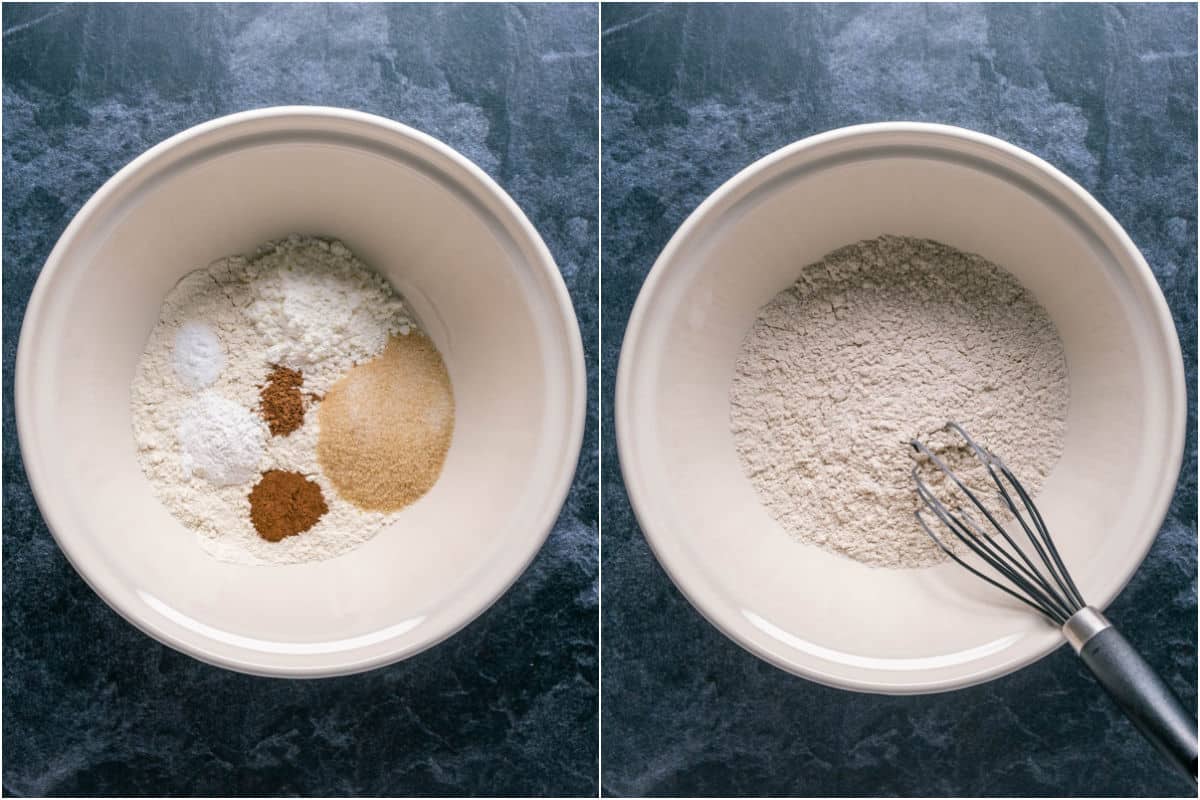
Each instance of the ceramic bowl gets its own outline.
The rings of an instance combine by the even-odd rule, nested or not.
[[[494,602],[527,566],[549,533],[569,489],[580,449],[585,409],[585,374],[581,340],[569,296],[551,255],[524,214],[499,187],[467,159],[429,136],[379,117],[333,108],[279,107],[228,116],[187,130],[148,150],[105,184],[74,218],[50,255],[30,299],[18,348],[15,388],[19,440],[29,480],[47,524],[74,567],[109,605],[148,635],[200,659],[231,669],[277,676],[321,676],[365,670],[410,656],[452,635]],[[241,566],[213,560],[157,499],[138,465],[131,429],[130,382],[164,297],[181,276],[216,259],[292,233],[338,238],[402,292],[445,358],[456,397],[456,428],[442,475],[434,488],[367,543],[336,559],[285,566]]]
[[[1179,471],[1184,441],[1186,399],[1180,348],[1166,303],[1146,262],[1114,219],[1081,188],[1047,163],[1007,143],[966,130],[929,124],[885,123],[836,130],[795,143],[751,165],[717,190],[688,218],[663,251],[641,290],[625,336],[616,385],[616,428],[621,465],[633,508],[653,551],[681,591],[708,620],[743,647],[785,670],[828,685],[870,692],[921,693],[966,686],[1006,674],[1050,652],[1063,641],[1057,629],[951,563],[914,571],[873,568],[791,539],[762,507],[736,456],[729,421],[729,392],[736,356],[759,308],[794,281],[801,267],[844,245],[885,234],[927,237],[983,256],[1009,270],[1044,305],[1064,341],[1071,391],[1064,455],[1045,483],[1038,502],[1084,596],[1101,609],[1114,598],[1144,558],[1165,515]]]

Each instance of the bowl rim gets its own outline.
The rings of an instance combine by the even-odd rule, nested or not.
[[[290,105],[254,109],[225,115],[187,128],[150,147],[115,173],[88,199],[70,221],[43,264],[26,306],[19,336],[14,373],[14,407],[19,448],[32,495],[53,538],[75,571],[110,608],[139,630],[163,644],[209,664],[243,673],[268,677],[313,678],[347,675],[378,668],[413,656],[449,638],[488,610],[525,572],[550,535],[575,481],[585,428],[587,387],[585,359],[579,324],[566,283],[543,239],[515,201],[487,174],[464,155],[434,137],[399,122],[370,113],[328,106]],[[165,627],[146,610],[127,605],[114,592],[121,580],[113,570],[95,560],[89,562],[76,539],[61,533],[68,528],[59,500],[51,493],[42,456],[32,446],[32,424],[29,409],[36,405],[29,378],[35,371],[30,340],[35,337],[51,301],[49,286],[63,268],[63,261],[108,199],[158,167],[162,159],[236,127],[260,122],[302,133],[308,126],[347,123],[394,139],[410,152],[447,161],[459,173],[444,172],[447,181],[473,199],[486,199],[499,210],[495,217],[531,257],[528,267],[540,274],[564,341],[569,370],[563,377],[569,404],[562,447],[556,451],[560,464],[530,527],[536,531],[517,552],[516,567],[467,609],[423,623],[423,636],[414,642],[405,640],[403,631],[389,639],[323,654],[324,663],[282,663],[277,654],[265,659],[260,651],[223,642],[224,651],[207,648],[212,638],[193,628]]]
[[[671,536],[656,528],[655,502],[638,480],[638,443],[632,428],[635,361],[644,349],[642,342],[660,285],[689,241],[701,234],[709,219],[745,193],[788,171],[790,161],[806,152],[838,143],[849,148],[855,139],[868,140],[883,134],[900,134],[923,138],[922,147],[939,148],[968,145],[1016,160],[1083,206],[1132,264],[1134,274],[1160,338],[1167,348],[1169,395],[1175,412],[1167,422],[1172,443],[1164,472],[1175,477],[1159,485],[1149,504],[1154,534],[1147,536],[1114,589],[1102,596],[1093,597],[1091,605],[1102,610],[1123,590],[1152,547],[1170,506],[1184,454],[1187,412],[1186,386],[1181,347],[1168,304],[1146,260],[1117,220],[1078,183],[1038,156],[996,137],[952,125],[910,121],[888,121],[840,127],[795,141],[755,161],[724,182],[689,215],[668,241],[647,274],[632,310],[622,342],[616,378],[614,416],[618,456],[629,502],[645,539],[667,575],[696,611],[727,637],[752,654],[785,671],[827,686],[860,692],[898,695],[928,694],[964,688],[1002,677],[1045,657],[1066,640],[1055,630],[1023,657],[958,677],[919,680],[901,685],[842,676],[769,649],[736,625],[725,624],[715,602],[709,607],[710,596],[704,580],[691,574],[684,559],[674,560],[666,545]]]

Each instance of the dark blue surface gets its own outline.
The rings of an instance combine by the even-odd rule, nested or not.
[[[512,590],[460,635],[406,662],[359,676],[311,682],[258,679],[202,665],[143,636],[106,607],[74,573],[54,544],[30,496],[15,440],[11,392],[17,337],[28,294],[50,249],[79,206],[116,170],[149,146],[198,122],[248,108],[293,103],[344,106],[400,120],[444,140],[481,166],[511,194],[543,235],[572,291],[594,386],[597,319],[596,8],[592,6],[4,6],[3,13],[4,274],[3,783],[7,794],[386,794],[596,794],[596,594],[597,536],[596,397],[590,398],[584,450],[571,496],[545,548]]]
[[[1196,701],[1196,9],[1190,5],[1121,6],[945,5],[670,6],[610,5],[602,9],[603,143],[603,547],[603,790],[613,795],[1193,795],[1196,790],[1166,768],[1065,649],[1015,674],[980,687],[928,697],[883,697],[842,692],[792,677],[743,651],[702,619],[676,591],[649,551],[626,501],[612,437],[611,402],[620,345],[630,310],[649,267],[678,225],[714,189],[750,162],[807,135],[854,123],[911,118],[959,125],[1001,137],[1044,157],[1078,181],[1115,215],[1146,255],[1169,301],[1185,352],[1190,400],[1185,463],[1170,514],[1147,560],[1109,614],[1189,705]]]

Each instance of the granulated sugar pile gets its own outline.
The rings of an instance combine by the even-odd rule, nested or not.
[[[984,259],[929,240],[885,236],[843,248],[804,268],[797,282],[764,307],[742,345],[731,390],[731,424],[742,465],[770,514],[793,536],[877,567],[923,567],[946,558],[913,520],[918,501],[910,475],[912,438],[946,440],[934,433],[954,419],[1000,456],[1035,495],[1062,452],[1068,399],[1068,375],[1061,339],[1045,312],[1011,275]]]
[[[167,296],[132,383],[133,427],[140,463],[160,499],[184,524],[196,531],[203,547],[218,559],[242,563],[292,563],[333,557],[366,541],[403,507],[423,495],[439,476],[453,430],[454,410],[449,378],[440,356],[388,284],[338,242],[296,236],[262,246],[252,257],[233,256],[186,275]],[[377,374],[384,350],[415,348],[426,354],[420,370],[390,369],[367,402],[322,415],[322,399],[358,382],[357,374]],[[420,457],[403,461],[372,435],[382,428],[430,440]],[[355,471],[345,437],[355,438],[373,457],[368,469]],[[321,447],[342,454],[333,469],[350,491],[341,493],[319,456]],[[422,381],[422,395],[388,390],[412,379]],[[360,474],[367,474],[383,496],[352,484]],[[332,430],[323,435],[322,419]]]

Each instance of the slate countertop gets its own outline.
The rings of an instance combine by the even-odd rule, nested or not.
[[[593,380],[597,342],[596,6],[85,6],[6,4],[3,10],[4,312],[3,786],[6,794],[596,795],[597,504],[596,397],[590,398],[584,450],[572,492],[548,543],[523,577],[496,605],[452,639],[406,662],[358,676],[316,681],[269,680],[244,676],[204,665],[154,642],[117,617],[78,577],[53,543],[29,492],[16,441],[12,401],[13,365],[23,310],[42,263],[73,214],[106,179],[146,148],[192,125],[235,111],[284,103],[344,106],[396,119],[442,139],[481,166],[513,196],[546,240],[572,292]]]
[[[612,6],[602,8],[603,208],[603,415],[602,650],[603,791],[610,795],[1194,795],[1194,787],[1168,771],[1064,647],[1031,667],[985,685],[930,697],[890,697],[848,693],[806,682],[759,661],[706,623],[673,586],[648,549],[625,498],[612,432],[612,395],[622,334],[645,275],[673,232],[705,197],[744,166],[794,140],[839,126],[894,119],[944,122],[996,135],[1043,157],[1078,181],[1115,215],[1147,257],[1168,300],[1183,344],[1190,398],[1185,461],[1169,515],[1148,558],[1110,610],[1128,636],[1193,709],[1196,701],[1196,9],[1190,5],[886,5]]]

